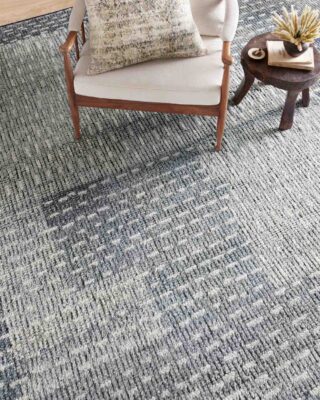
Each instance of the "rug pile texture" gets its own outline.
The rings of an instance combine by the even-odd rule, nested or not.
[[[69,10],[0,28],[0,400],[116,399],[317,400],[320,395],[320,87],[313,87],[310,108],[297,107],[294,127],[283,134],[277,130],[286,93],[257,83],[238,108],[230,106],[222,153],[214,153],[215,118],[211,118],[92,109],[81,110],[82,140],[74,142],[66,94],[62,62],[58,47],[65,39]],[[243,77],[238,54],[250,37],[271,29],[271,13],[292,2],[240,0],[240,23],[233,50],[236,59],[231,88],[233,93]],[[318,0],[305,2],[317,8]]]

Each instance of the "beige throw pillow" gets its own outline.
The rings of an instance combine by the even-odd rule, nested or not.
[[[90,40],[91,58],[88,71],[88,75],[97,74],[154,59],[164,58],[187,57],[200,56],[206,54],[206,50],[192,16],[190,0],[86,0],[86,4],[89,18],[90,30]]]

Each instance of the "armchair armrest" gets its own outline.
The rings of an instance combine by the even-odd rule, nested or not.
[[[223,41],[231,42],[234,38],[237,29],[239,18],[239,9],[238,0],[225,0],[225,15],[224,24],[222,32],[221,37]]]
[[[64,54],[70,53],[70,52],[77,41],[77,33],[76,31],[72,31],[70,32],[69,32],[66,40],[64,44],[62,44],[59,48],[60,52]]]

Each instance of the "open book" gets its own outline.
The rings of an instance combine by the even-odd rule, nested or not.
[[[268,66],[274,66],[312,71],[314,68],[314,52],[311,46],[306,52],[302,54],[297,57],[293,57],[289,56],[285,49],[284,45],[282,41],[267,41],[268,57]]]

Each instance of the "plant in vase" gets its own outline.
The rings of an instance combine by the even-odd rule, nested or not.
[[[315,10],[306,5],[300,17],[293,5],[290,12],[285,8],[283,8],[283,15],[275,14],[273,19],[276,24],[276,28],[273,33],[279,38],[283,40],[285,48],[288,54],[293,57],[297,57],[298,56],[307,50],[310,44],[320,37],[320,25],[319,10]]]

